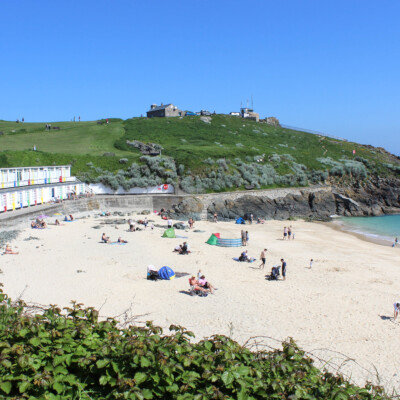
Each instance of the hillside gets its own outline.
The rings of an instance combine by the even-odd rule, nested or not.
[[[366,181],[376,177],[392,179],[400,175],[400,160],[383,149],[291,130],[226,115],[214,115],[208,121],[201,117],[169,118],[135,118],[127,120],[111,119],[108,125],[104,121],[82,122],[65,122],[53,123],[50,131],[45,130],[45,123],[20,123],[0,121],[0,167],[63,164],[72,164],[72,174],[87,182],[102,182],[114,188],[121,185],[126,188],[159,184],[164,182],[178,184],[188,193],[195,193],[243,189],[247,187],[262,188],[294,186],[306,186],[319,183],[332,182],[340,186],[356,181]],[[153,143],[162,148],[161,157],[143,156],[138,149],[126,143],[136,140],[145,143]],[[35,144],[38,151],[32,151]]]

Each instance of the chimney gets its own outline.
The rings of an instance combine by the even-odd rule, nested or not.
[[[156,104],[152,104],[151,106],[151,110],[153,110],[158,106]]]

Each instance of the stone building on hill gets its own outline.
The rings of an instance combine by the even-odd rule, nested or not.
[[[254,120],[257,122],[259,122],[259,114],[254,112],[253,110],[247,107],[245,108],[241,108],[240,110],[240,114],[242,118],[245,118]]]
[[[152,104],[149,111],[147,111],[147,116],[148,118],[157,117],[176,117],[185,116],[185,111],[182,111],[172,104],[163,105],[157,106],[156,104]]]

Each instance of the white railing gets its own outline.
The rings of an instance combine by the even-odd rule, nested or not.
[[[8,182],[4,182],[0,183],[0,189],[7,188],[19,187],[28,186],[32,186],[50,184],[58,183],[71,182],[80,182],[75,178],[77,177],[61,177],[57,178],[45,178],[41,179],[27,180]]]

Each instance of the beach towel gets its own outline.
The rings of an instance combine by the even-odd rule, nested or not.
[[[116,245],[114,244],[120,245],[124,245],[128,243],[120,242],[112,242],[108,244]]]
[[[186,239],[189,237],[185,236],[176,235],[175,237],[177,238]]]
[[[247,260],[245,261],[242,262],[249,262],[251,263],[257,260],[255,259],[257,258],[250,258],[250,260],[248,261]],[[234,257],[233,260],[238,261],[236,262],[241,262],[238,257]]]

